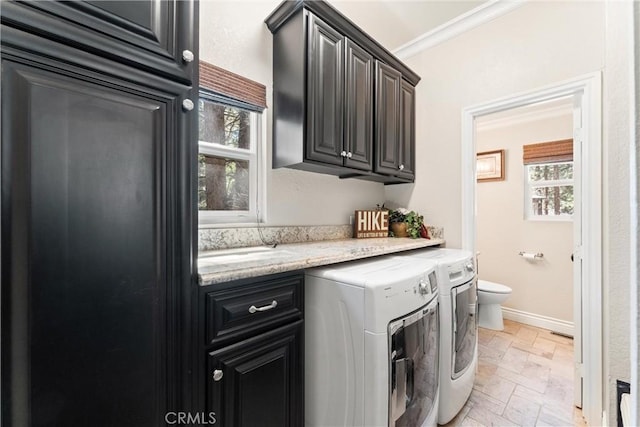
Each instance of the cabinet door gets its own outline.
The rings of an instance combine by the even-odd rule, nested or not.
[[[194,0],[164,0],[112,1],[93,0],[89,1],[56,2],[52,1],[35,1],[22,3],[7,1],[2,4],[2,16],[3,24],[18,28],[61,43],[75,46],[79,49],[145,70],[158,73],[164,76],[187,84],[192,82],[197,61],[193,58],[183,57],[183,52],[188,51],[196,55],[198,47],[197,32],[197,6]]]
[[[400,102],[400,91],[402,78],[400,72],[389,66],[376,60],[376,120],[377,124],[376,128],[375,149],[376,156],[375,165],[375,171],[380,173],[396,175],[398,171],[399,166],[400,118],[401,111]]]
[[[401,122],[399,152],[399,159],[398,176],[406,177],[413,180],[415,172],[415,88],[406,81],[402,80],[401,93]]]
[[[215,413],[216,422],[221,426],[248,427],[295,427],[304,425],[303,414],[304,393],[303,348],[303,320],[210,353],[207,365],[207,414]]]
[[[345,148],[347,155],[344,166],[370,171],[372,169],[373,135],[373,84],[372,80],[373,66],[373,57],[350,40],[346,39],[346,51],[345,118]]]
[[[306,159],[330,164],[343,165],[343,159],[341,155],[343,149],[344,75],[344,37],[317,17],[309,13],[308,31],[309,49],[308,58]]]
[[[2,268],[2,424],[16,426],[163,426],[165,412],[176,405],[175,396],[179,387],[176,368],[178,345],[175,339],[178,310],[174,302],[179,292],[179,271],[180,243],[177,238],[178,177],[185,172],[178,164],[185,146],[178,133],[188,115],[180,112],[179,94],[161,93],[111,77],[63,71],[65,65],[48,59],[39,67],[29,61],[21,62],[7,54],[2,59],[2,212],[1,244]]]

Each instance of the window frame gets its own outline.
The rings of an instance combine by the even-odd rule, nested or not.
[[[529,171],[529,167],[544,166],[550,166],[564,164],[571,164],[573,173],[574,162],[572,161],[550,161],[538,163],[531,163],[523,165],[524,169],[524,219],[530,221],[535,221],[568,222],[573,221],[573,214],[547,215],[537,215],[533,213],[532,198],[534,188],[549,187],[558,187],[569,186],[574,187],[575,178],[567,179],[549,180],[531,181]]]
[[[218,143],[198,140],[198,155],[202,154],[210,156],[222,157],[233,160],[249,161],[249,210],[206,210],[198,209],[198,224],[202,228],[231,225],[248,225],[263,222],[264,180],[260,175],[261,171],[262,152],[265,139],[264,130],[264,121],[266,116],[261,108],[205,89],[200,87],[199,94],[201,100],[248,111],[250,123],[250,149],[244,149],[231,147]]]

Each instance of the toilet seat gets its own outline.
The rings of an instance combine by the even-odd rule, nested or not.
[[[484,280],[478,280],[478,290],[486,292],[504,294],[508,294],[512,292],[512,289],[505,285],[492,282]]]

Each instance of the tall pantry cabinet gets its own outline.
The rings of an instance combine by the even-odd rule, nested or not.
[[[191,337],[193,278],[195,251],[194,202],[197,116],[197,3],[193,1],[144,1],[128,2],[1,2],[1,55],[2,79],[0,173],[1,179],[0,226],[2,424],[8,426],[164,426],[166,412],[190,409],[192,360]]]

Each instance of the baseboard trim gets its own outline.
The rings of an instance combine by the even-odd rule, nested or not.
[[[569,335],[574,337],[574,323],[567,321],[541,315],[518,310],[506,307],[502,307],[503,317],[510,320],[517,321],[517,322]]]

